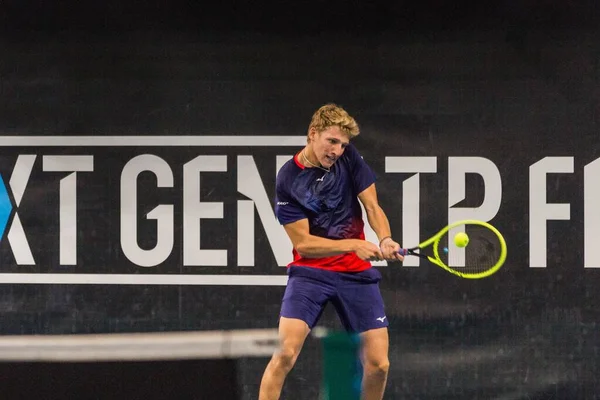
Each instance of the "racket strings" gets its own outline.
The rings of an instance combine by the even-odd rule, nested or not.
[[[457,247],[454,243],[453,237],[447,234],[440,242],[438,249],[440,258],[443,263],[450,268],[465,274],[478,274],[493,268],[501,258],[501,245],[500,240],[494,232],[482,226],[474,226],[470,225],[465,227],[465,231],[469,237],[469,242],[467,246],[463,248]]]

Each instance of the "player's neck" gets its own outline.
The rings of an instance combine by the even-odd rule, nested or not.
[[[306,167],[311,168],[315,167],[323,170],[329,172],[330,169],[328,168],[323,167],[318,160],[314,156],[314,152],[310,151],[308,146],[301,151],[300,158],[302,164]],[[314,162],[313,160],[313,156],[315,160]]]

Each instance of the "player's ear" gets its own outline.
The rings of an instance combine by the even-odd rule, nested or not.
[[[309,130],[308,136],[311,141],[314,141],[316,138],[317,132],[315,128],[313,127],[312,126]]]

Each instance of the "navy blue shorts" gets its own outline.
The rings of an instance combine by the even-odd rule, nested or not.
[[[323,312],[327,303],[332,302],[343,326],[347,331],[356,333],[389,326],[382,297],[379,288],[381,274],[375,267],[361,272],[353,273],[335,272],[316,268],[292,266],[287,269],[289,277],[281,308],[280,316],[288,318],[294,318],[302,320],[312,329],[317,323]]]

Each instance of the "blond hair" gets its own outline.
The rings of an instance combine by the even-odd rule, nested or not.
[[[312,127],[319,133],[332,126],[336,126],[351,138],[358,136],[360,132],[358,125],[353,117],[352,117],[341,107],[335,104],[329,103],[331,104],[326,104],[320,107],[313,115],[308,129],[309,133]]]

